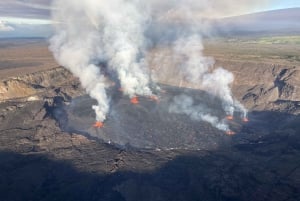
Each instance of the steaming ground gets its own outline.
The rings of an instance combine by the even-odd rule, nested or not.
[[[163,85],[162,89],[166,92],[159,94],[159,102],[154,101],[144,97],[139,97],[140,103],[136,105],[131,104],[129,98],[123,95],[116,90],[111,91],[112,95],[111,110],[105,123],[104,128],[99,129],[92,126],[95,120],[95,115],[90,106],[96,102],[88,96],[76,97],[67,107],[57,109],[56,113],[63,128],[68,131],[79,132],[122,147],[126,146],[143,149],[165,149],[214,150],[221,146],[226,145],[228,136],[226,134],[205,121],[194,120],[184,114],[169,113],[169,106],[175,97],[185,95],[193,98],[195,103],[204,105],[208,108],[215,108],[210,112],[221,119],[225,118],[226,114],[221,107],[220,100],[203,91],[184,88],[180,88]],[[229,122],[230,128],[242,136],[241,128],[243,124],[238,113],[235,121]]]

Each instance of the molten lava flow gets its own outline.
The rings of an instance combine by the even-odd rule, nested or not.
[[[154,101],[158,102],[159,100],[157,96],[153,95],[149,97],[152,101]]]
[[[226,133],[227,135],[231,136],[237,134],[235,132],[231,130],[227,130]]]
[[[249,120],[247,117],[244,117],[243,119],[244,120],[242,121],[246,123],[250,121]]]
[[[93,126],[93,127],[98,128],[103,128],[104,127],[104,123],[102,122],[97,121]]]
[[[225,119],[229,120],[233,120],[235,118],[231,115],[229,115],[225,117],[227,118]]]
[[[139,102],[138,97],[134,97],[132,98],[131,99],[131,103],[134,104],[139,104]]]

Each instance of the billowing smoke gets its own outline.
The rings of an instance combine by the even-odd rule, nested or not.
[[[147,64],[144,59],[144,55],[147,41],[144,36],[144,28],[146,27],[147,15],[143,15],[143,10],[136,1],[113,0],[108,1],[104,0],[90,0],[82,1],[64,0],[66,1],[56,0],[53,6],[58,9],[53,11],[53,20],[57,22],[56,27],[56,35],[50,40],[51,44],[50,48],[59,64],[69,69],[75,76],[79,77],[82,84],[91,97],[97,100],[98,105],[93,106],[98,121],[104,121],[109,108],[109,98],[107,97],[106,90],[108,84],[98,64],[105,63],[106,71],[116,73],[124,93],[132,97],[136,95],[151,95],[152,93],[149,87],[149,76],[147,70]]]
[[[173,57],[179,58],[178,67],[185,80],[196,85],[223,100],[224,110],[230,115],[236,110],[246,114],[245,108],[236,100],[232,96],[230,85],[233,81],[233,75],[229,72],[222,68],[215,68],[213,58],[203,56],[202,33],[209,33],[209,23],[208,18],[221,17],[237,14],[261,4],[268,1],[258,0],[242,0],[237,3],[233,0],[168,0],[164,1],[158,0],[150,0],[146,1],[136,0],[87,0],[83,1],[65,0],[54,0],[53,20],[56,24],[55,34],[50,41],[50,48],[59,64],[69,69],[73,74],[79,78],[83,86],[92,98],[96,99],[98,104],[93,107],[98,121],[104,121],[109,110],[109,98],[106,91],[110,84],[109,80],[117,78],[125,94],[131,97],[139,95],[146,96],[152,95],[147,56],[149,49],[159,45],[171,46]],[[197,112],[190,112],[194,106],[193,101],[185,97],[186,101],[180,105],[180,101],[175,102],[178,108],[176,112],[182,111],[195,119],[204,120],[222,130],[226,129],[226,125],[208,112],[203,110],[204,107],[197,106]]]
[[[170,104],[169,111],[175,113],[180,114],[184,114],[190,116],[192,120],[201,121],[199,120],[205,121],[209,123],[213,126],[219,129],[224,131],[228,131],[229,129],[228,125],[226,124],[224,120],[220,120],[215,116],[211,114],[213,113],[211,109],[206,106],[208,105],[201,104],[195,105],[194,102],[193,98],[189,96],[182,94],[184,95],[175,96],[174,99],[173,103]]]
[[[242,113],[243,117],[245,117],[247,112],[245,108],[239,103],[239,101],[233,98],[230,86],[234,80],[234,77],[232,73],[220,67],[215,69],[214,66],[215,63],[213,58],[204,56],[202,52],[203,50],[202,40],[200,36],[195,34],[184,38],[180,38],[174,42],[173,49],[173,55],[179,57],[179,61],[178,68],[181,73],[184,80],[192,84],[201,88],[209,93],[218,97],[223,101],[223,105],[224,109],[227,114],[232,116],[235,110],[237,110]]]

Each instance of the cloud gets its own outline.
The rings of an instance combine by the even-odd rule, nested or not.
[[[11,25],[12,31],[1,31],[1,27],[0,30],[0,38],[47,38],[51,36],[52,34],[52,27],[48,25],[29,25],[19,24],[17,25]]]
[[[0,38],[31,37],[48,37],[52,33],[50,17],[51,8],[52,0],[0,0]]]
[[[43,19],[49,19],[50,17],[51,4],[52,0],[1,0],[0,3],[0,17],[15,17],[24,18]]]
[[[20,24],[27,25],[51,25],[52,23],[52,21],[47,19],[38,19],[26,18],[22,18],[6,17],[0,17],[0,20],[4,21],[8,24],[15,25],[22,25]]]
[[[48,10],[51,9],[51,4],[52,0],[17,0],[16,3],[16,4],[20,4],[19,5],[31,8],[40,9]]]
[[[14,28],[13,27],[6,24],[6,22],[2,21],[0,21],[0,32],[7,32],[14,31]]]

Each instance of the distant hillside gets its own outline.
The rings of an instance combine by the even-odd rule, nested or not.
[[[277,10],[256,13],[245,15],[226,18],[220,19],[222,20],[215,21],[214,25],[216,33],[222,35],[281,35],[286,34],[291,35],[300,34],[300,8],[291,8],[287,9]]]

